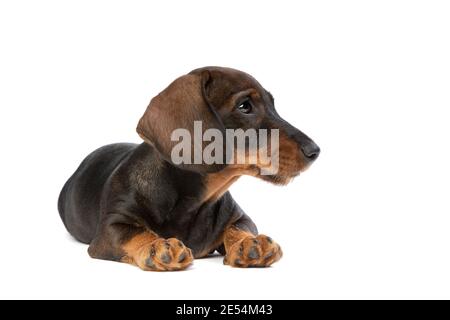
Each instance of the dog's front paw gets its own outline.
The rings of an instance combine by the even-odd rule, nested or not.
[[[145,270],[160,271],[173,271],[182,270],[188,267],[193,261],[192,251],[179,240],[175,238],[164,239],[162,238],[158,238],[151,243],[145,250],[145,255],[140,267]]]
[[[267,267],[278,261],[282,256],[282,251],[279,245],[266,235],[258,235],[257,237],[249,236],[235,243],[231,246],[224,259],[224,264],[236,267]]]

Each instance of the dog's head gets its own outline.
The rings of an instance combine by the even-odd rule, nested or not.
[[[213,67],[206,67],[195,70],[177,79],[158,95],[154,97],[138,124],[137,131],[145,141],[154,145],[165,159],[170,160],[173,149],[180,141],[173,141],[173,131],[182,128],[191,134],[192,141],[189,152],[193,159],[192,163],[177,164],[186,169],[207,173],[216,172],[225,168],[230,169],[235,169],[243,174],[249,174],[277,184],[284,184],[303,171],[319,156],[320,149],[309,137],[280,117],[274,107],[274,100],[271,94],[266,90],[251,76],[243,72],[229,68]],[[232,159],[230,162],[229,145],[223,147],[222,163],[211,163],[202,158],[200,163],[194,159],[194,154],[201,154],[209,142],[204,139],[199,142],[194,140],[195,134],[194,121],[201,121],[201,136],[209,129],[213,129],[224,136],[223,141],[227,141],[226,137],[229,129],[241,129],[245,131],[252,129],[260,132],[267,133],[266,143],[259,143],[255,146],[246,139],[245,163],[235,164]],[[268,153],[276,156],[279,160],[277,170],[268,174],[261,174],[269,164],[260,160],[259,154]],[[270,143],[271,139],[275,134],[279,137],[276,151]],[[251,148],[257,148],[256,153],[251,152]]]

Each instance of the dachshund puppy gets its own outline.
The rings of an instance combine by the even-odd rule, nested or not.
[[[185,269],[196,259],[217,251],[224,256],[224,264],[236,267],[268,267],[281,258],[282,250],[276,242],[266,235],[259,235],[256,226],[237,204],[226,189],[242,175],[252,175],[276,184],[285,184],[304,170],[318,157],[320,149],[310,138],[281,118],[275,110],[273,97],[250,75],[234,69],[217,67],[205,67],[193,71],[177,79],[152,100],[137,126],[137,131],[144,142],[140,145],[123,143],[104,146],[87,156],[63,187],[58,200],[58,209],[62,220],[69,233],[78,240],[89,245],[88,253],[93,258],[124,262],[133,264],[144,270],[172,271]],[[202,121],[202,133],[209,129],[216,129],[223,133],[227,129],[278,129],[279,139],[277,154],[279,158],[278,170],[272,174],[261,174],[264,165],[258,161],[249,164],[213,163],[175,164],[171,159],[171,153],[176,143],[171,136],[175,129],[183,128],[192,133],[195,121]]]

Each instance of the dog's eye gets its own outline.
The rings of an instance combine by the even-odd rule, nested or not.
[[[252,111],[252,107],[251,103],[247,100],[248,101],[245,101],[239,105],[238,105],[237,109],[241,112],[247,114],[251,112]]]

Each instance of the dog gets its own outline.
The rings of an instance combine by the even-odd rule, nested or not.
[[[224,264],[234,267],[268,267],[282,258],[282,249],[272,238],[258,233],[256,226],[232,198],[228,189],[241,175],[251,175],[278,185],[286,184],[301,172],[307,169],[319,155],[320,149],[309,137],[281,118],[275,110],[273,96],[250,75],[234,69],[219,67],[203,67],[178,78],[152,100],[138,123],[137,132],[144,142],[140,144],[117,143],[101,147],[87,156],[63,187],[58,200],[58,210],[65,227],[72,236],[81,242],[89,244],[88,253],[93,258],[129,263],[149,271],[173,271],[186,269],[197,258],[204,257],[216,251],[224,256]],[[258,162],[250,164],[214,163],[174,164],[171,160],[171,152],[175,144],[170,133],[179,128],[193,131],[193,121],[201,121],[205,130],[213,128],[222,132],[226,129],[277,129],[279,136],[279,168],[275,174],[260,174],[264,166]]]

